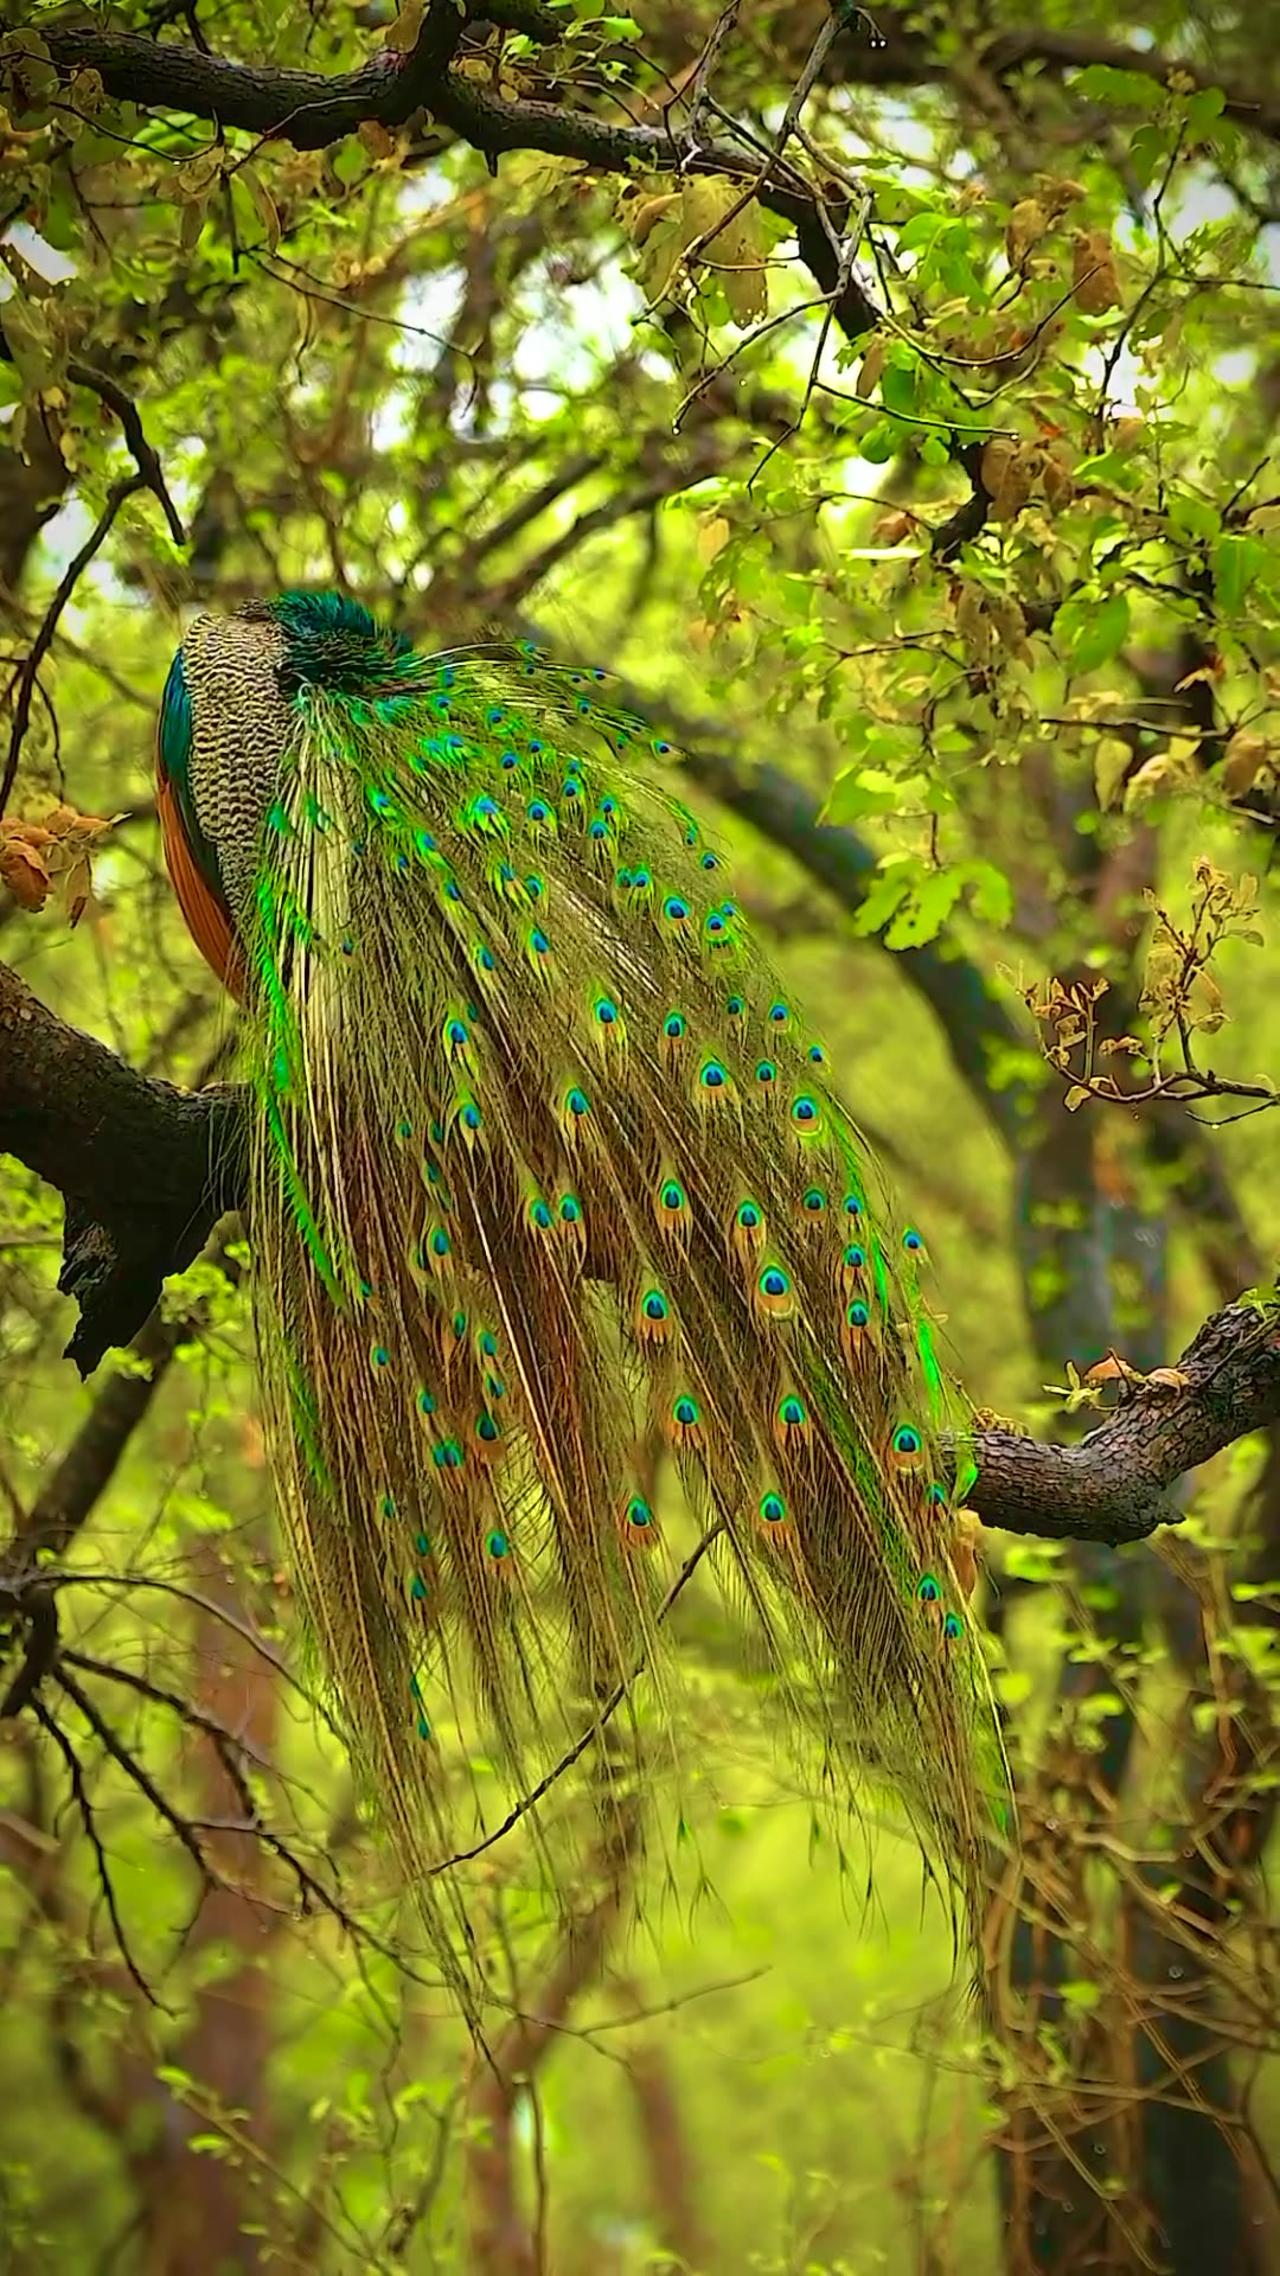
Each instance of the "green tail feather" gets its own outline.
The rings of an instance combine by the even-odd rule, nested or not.
[[[191,786],[247,951],[259,1118],[251,1205],[271,1458],[303,1599],[351,1730],[456,1982],[458,1926],[429,1864],[475,1833],[464,1806],[468,1758],[483,1752],[486,1823],[530,1788],[659,1644],[658,1611],[681,1558],[637,1474],[636,1447],[650,1432],[668,1448],[696,1519],[720,1530],[711,1558],[764,1642],[791,1715],[820,1739],[846,1790],[886,1782],[976,1921],[982,1853],[1005,1786],[983,1665],[948,1563],[953,1514],[935,1479],[943,1384],[917,1284],[919,1236],[894,1233],[863,1144],[830,1084],[825,1054],[757,956],[715,850],[655,777],[668,752],[602,705],[598,680],[512,649],[424,659],[377,637],[343,604],[290,600],[244,623],[246,671],[236,673],[229,626],[194,627],[183,650],[194,715]],[[658,1660],[664,1727],[679,1736],[671,1654]],[[263,655],[284,697],[262,717]],[[236,763],[266,738],[270,768]]]

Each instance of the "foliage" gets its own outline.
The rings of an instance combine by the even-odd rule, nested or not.
[[[424,7],[127,5],[29,10],[0,38],[0,572],[6,612],[2,946],[46,999],[139,1065],[190,1082],[222,1069],[227,1036],[162,882],[149,776],[155,706],[182,610],[306,583],[356,592],[433,646],[511,624],[603,664],[689,754],[688,794],[737,856],[744,903],[823,1026],[850,1099],[928,1227],[953,1365],[980,1396],[1036,1425],[1155,1372],[1208,1307],[1275,1278],[1280,1117],[1262,1110],[1216,1139],[1184,1111],[1188,1097],[1262,1108],[1276,1092],[1272,847],[1280,799],[1280,509],[1274,249],[1280,92],[1249,11],[1097,7],[876,12],[820,4]],[[1274,1587],[1280,1481],[1273,1445],[1244,1440],[1198,1486],[1175,1552],[987,1548],[986,1610],[1022,1795],[1022,1862],[992,1892],[993,2035],[950,1993],[944,1930],[886,1829],[869,1920],[859,1844],[804,1860],[811,1811],[760,1741],[757,1691],[731,1621],[695,1595],[679,1639],[701,1672],[688,1819],[654,1825],[633,1874],[648,1925],[624,1936],[585,1886],[578,1944],[498,1847],[485,1884],[492,1966],[522,2024],[496,2100],[412,1958],[413,1933],[332,1738],[307,1705],[253,1416],[252,1358],[233,1255],[169,1286],[162,1321],[82,1392],[67,1387],[55,1196],[7,1169],[0,1218],[2,1493],[19,1528],[123,1384],[146,1390],[68,1532],[59,1618],[72,1649],[118,1673],[73,1678],[205,1850],[215,1880],[190,1928],[202,1868],[72,1698],[58,1706],[149,2006],[121,1960],[67,1755],[25,1714],[0,1769],[7,2124],[0,2160],[7,2266],[191,2267],[194,2237],[231,2267],[869,2270],[914,2252],[921,2268],[1205,2266],[1259,2219],[1276,1970],[1257,1874],[1274,1812]],[[229,1825],[250,1822],[217,1748],[155,1690],[226,1726],[258,1812],[319,1886],[301,1920],[297,1871]],[[157,87],[129,37],[197,61],[178,86]],[[202,109],[205,45],[242,75]],[[428,37],[447,61],[408,81]]]

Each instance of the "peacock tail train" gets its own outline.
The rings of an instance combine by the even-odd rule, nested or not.
[[[451,1880],[430,1868],[539,1782],[582,1733],[610,1718],[643,1662],[659,1690],[658,1726],[680,1746],[675,1654],[658,1649],[684,1554],[648,1480],[655,1441],[669,1451],[699,1544],[765,1653],[784,1720],[803,1731],[838,1796],[887,1789],[976,1927],[983,1853],[1002,1806],[1003,1772],[982,1657],[950,1556],[956,1517],[936,1439],[946,1396],[919,1287],[921,1235],[892,1223],[864,1145],[830,1084],[826,1052],[755,950],[718,854],[670,789],[669,749],[603,701],[603,673],[554,668],[529,649],[491,645],[427,657],[343,598],[296,595],[191,625],[168,677],[159,730],[160,809],[173,880],[194,938],[245,1007],[254,1090],[250,1227],[269,1452],[302,1602],[349,1729],[454,1983],[467,1975]]]

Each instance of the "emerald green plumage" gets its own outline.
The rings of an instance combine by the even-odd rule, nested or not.
[[[914,1229],[895,1230],[868,1155],[832,1084],[825,1050],[755,950],[720,857],[679,799],[675,757],[606,705],[601,673],[564,671],[517,647],[420,656],[345,602],[292,597],[226,621],[199,620],[183,642],[191,796],[244,952],[256,1116],[251,1226],[270,1455],[302,1599],[351,1733],[456,1982],[467,1975],[455,1879],[427,1869],[526,1794],[648,1661],[659,1704],[644,1744],[681,1746],[680,1663],[658,1611],[699,1529],[717,1531],[708,1556],[768,1657],[780,1714],[850,1797],[869,1779],[893,1789],[922,1843],[972,1908],[1002,1776],[981,1658],[949,1560],[955,1519],[936,1448],[944,1389],[917,1284],[924,1249]],[[653,1443],[669,1452],[686,1508],[665,1473],[653,1489]],[[623,1778],[625,1750],[615,1734],[607,1775]]]

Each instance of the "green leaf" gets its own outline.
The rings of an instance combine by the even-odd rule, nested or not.
[[[1205,138],[1212,123],[1222,115],[1226,100],[1224,90],[1217,87],[1199,89],[1187,99],[1185,114],[1187,127],[1191,139],[1198,141]]]
[[[1073,2008],[1082,2012],[1089,2012],[1096,2008],[1101,1998],[1100,1986],[1093,1981],[1081,1979],[1063,1981],[1058,1987],[1061,1997]]]
[[[1087,66],[1072,82],[1072,94],[1088,102],[1096,102],[1112,108],[1149,113],[1156,113],[1165,97],[1159,82],[1139,73],[1101,64]]]
[[[1073,674],[1095,670],[1115,656],[1123,645],[1130,631],[1130,606],[1123,592],[1112,591],[1096,602],[1084,594],[1072,599],[1059,609],[1054,621],[1054,639]]]
[[[1238,613],[1251,589],[1255,578],[1267,562],[1267,549],[1260,540],[1245,533],[1227,533],[1219,537],[1212,550],[1212,567],[1216,602],[1228,614]]]
[[[1210,541],[1217,533],[1220,526],[1220,517],[1216,509],[1206,501],[1185,492],[1173,492],[1168,496],[1167,508],[1170,524],[1180,535],[1199,541]]]

